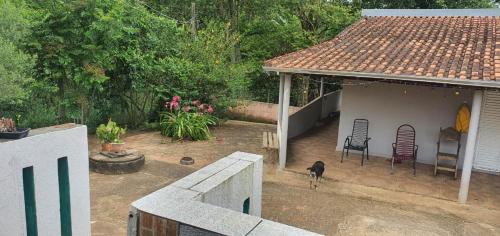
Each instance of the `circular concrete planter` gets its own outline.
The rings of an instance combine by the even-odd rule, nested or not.
[[[139,171],[145,162],[145,158],[143,154],[135,150],[126,150],[127,154],[125,156],[122,152],[118,154],[114,154],[110,152],[102,152],[92,156],[89,159],[89,166],[92,171],[103,174],[108,174],[112,175],[121,174],[131,173]]]

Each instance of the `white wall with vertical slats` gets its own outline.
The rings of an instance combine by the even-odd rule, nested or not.
[[[478,136],[475,153],[475,158],[473,164],[474,169],[492,172],[500,172],[500,92],[494,91],[485,91],[485,94],[483,98],[483,104],[481,110]]]
[[[72,230],[72,235],[79,236],[87,236],[91,235],[90,218],[90,200],[87,129],[85,126],[67,124],[32,130],[27,138],[16,140],[0,140],[0,208],[3,216],[0,220],[0,236],[10,236],[27,235],[26,226],[22,170],[26,167],[33,167],[34,177],[37,227],[38,236],[56,236],[61,234],[58,175],[58,167],[57,162],[60,157],[68,157]]]

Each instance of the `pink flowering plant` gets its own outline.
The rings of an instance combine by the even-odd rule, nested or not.
[[[161,134],[165,136],[171,137],[175,140],[181,140],[185,139],[196,140],[206,140],[211,137],[209,127],[218,124],[218,119],[213,115],[214,109],[212,105],[203,103],[198,100],[183,103],[180,96],[174,96],[171,100],[165,103],[166,112],[163,112],[160,117],[160,122]]]

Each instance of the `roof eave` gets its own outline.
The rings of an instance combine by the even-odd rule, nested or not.
[[[319,75],[338,76],[347,77],[370,78],[377,79],[394,80],[405,81],[418,82],[433,83],[468,86],[487,88],[500,88],[500,81],[482,80],[458,79],[454,78],[431,77],[423,76],[401,75],[394,75],[379,73],[360,72],[342,71],[323,70],[313,69],[304,69],[288,68],[270,67],[264,66],[263,69],[267,72],[289,73],[296,74],[306,74]]]

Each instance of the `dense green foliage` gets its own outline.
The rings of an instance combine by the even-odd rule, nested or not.
[[[19,126],[37,127],[66,122],[76,122],[88,125],[92,130],[112,117],[119,124],[132,128],[140,127],[146,122],[158,122],[164,109],[164,103],[172,96],[179,95],[188,101],[195,99],[215,105],[215,115],[219,116],[239,98],[277,102],[278,79],[263,72],[262,65],[264,60],[330,39],[358,18],[360,8],[456,8],[493,7],[493,1],[487,0],[406,0],[402,1],[382,0],[273,0],[191,0],[62,0],[46,1],[24,0],[0,0],[0,116],[16,117]],[[318,93],[317,79],[301,78],[293,81],[292,104],[302,104]],[[198,115],[188,113],[170,120],[188,119],[197,121]]]
[[[32,65],[31,58],[27,54],[20,50],[21,42],[28,32],[29,23],[20,13],[19,7],[16,6],[11,2],[0,0],[0,90],[0,104],[9,105],[18,105],[22,99],[26,98],[28,91],[22,88],[29,82],[31,77],[30,72]]]

